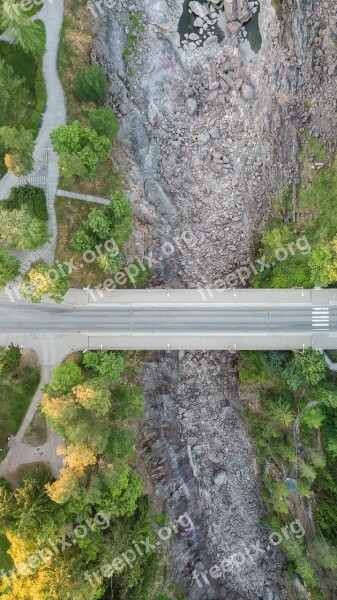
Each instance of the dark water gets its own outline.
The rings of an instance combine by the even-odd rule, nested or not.
[[[193,27],[193,23],[197,16],[197,15],[189,13],[189,4],[190,0],[184,0],[183,12],[179,22],[178,29],[180,36],[181,41],[185,39],[183,35],[187,33],[189,34],[193,32],[199,34],[199,28]],[[225,36],[223,31],[219,27],[216,23],[215,28],[214,34],[217,36],[219,41],[223,40]],[[199,4],[207,5],[206,0],[198,0]]]
[[[260,5],[257,11],[252,17],[244,26],[244,28],[247,32],[247,38],[245,38],[249,41],[252,51],[258,53],[261,48],[262,44],[262,37],[260,31],[259,25],[259,21]]]

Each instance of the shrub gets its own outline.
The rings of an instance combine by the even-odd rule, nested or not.
[[[108,82],[104,71],[101,67],[91,66],[80,71],[76,77],[74,82],[76,95],[79,100],[82,101],[105,102],[108,96]]]
[[[8,251],[4,250],[0,250],[0,289],[4,288],[6,284],[10,281],[15,279],[19,274],[20,266],[20,262],[15,258],[10,255]]]
[[[105,108],[92,109],[89,114],[90,121],[93,128],[99,136],[104,136],[108,137],[111,141],[117,138],[120,126],[118,119],[112,110],[107,107],[103,107]]]
[[[16,187],[12,189],[9,200],[9,205],[11,209],[16,209],[20,208],[24,205],[27,207],[30,215],[42,221],[48,221],[48,214],[46,200],[46,196],[44,190],[42,189],[28,184],[23,186]]]

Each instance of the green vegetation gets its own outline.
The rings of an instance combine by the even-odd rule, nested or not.
[[[27,206],[21,206],[21,208],[9,210],[3,201],[0,205],[0,219],[1,223],[0,238],[0,243],[7,248],[34,249],[44,244],[49,238],[48,228],[44,222],[31,216],[30,212]]]
[[[116,139],[120,127],[119,122],[113,111],[107,107],[102,108],[92,109],[89,114],[89,118],[92,127],[100,137],[104,135],[112,141]]]
[[[60,155],[60,164],[63,176],[65,181],[73,182],[75,176],[78,176],[90,179],[95,179],[98,168],[108,157],[111,146],[110,140],[105,136],[100,136],[92,129],[85,127],[78,121],[75,121],[68,125],[63,125],[56,129],[51,134],[51,138],[55,151]]]
[[[105,72],[101,67],[94,66],[90,66],[80,70],[76,76],[74,82],[75,93],[78,99],[82,102],[92,102],[103,103],[107,100],[108,94],[108,83]]]
[[[69,359],[55,370],[51,381],[43,390],[42,409],[50,426],[67,438],[67,446],[59,451],[66,456],[58,481],[53,481],[43,469],[26,475],[14,494],[6,482],[0,481],[0,528],[10,544],[9,554],[15,566],[28,560],[39,549],[50,546],[50,540],[76,538],[77,544],[70,544],[53,555],[51,562],[40,560],[24,575],[17,572],[15,578],[3,578],[1,586],[2,597],[19,600],[58,598],[75,600],[103,598],[107,588],[114,597],[144,600],[151,600],[155,597],[153,590],[163,572],[163,559],[155,548],[136,556],[130,569],[126,560],[120,560],[120,566],[108,575],[106,566],[143,540],[155,542],[153,531],[155,520],[151,513],[151,505],[144,493],[138,476],[131,469],[128,460],[134,456],[134,436],[126,423],[131,419],[138,419],[143,411],[144,403],[140,389],[137,385],[137,374],[140,364],[136,353],[90,352],[83,354],[79,362]],[[97,571],[100,577],[92,577],[93,571]]]
[[[46,103],[46,91],[42,68],[42,56],[45,45],[45,32],[43,22],[33,22],[34,35],[38,31],[39,40],[38,45],[38,50],[31,51],[23,49],[20,44],[7,44],[0,41],[0,98],[1,108],[0,126],[12,129],[11,140],[8,132],[1,136],[0,151],[0,177],[6,172],[6,168],[20,174],[26,174],[32,163],[31,153],[32,149],[32,143],[38,132],[42,112]],[[26,10],[23,19],[27,20]],[[21,141],[21,133],[24,137]],[[16,131],[20,132],[15,135]]]
[[[4,288],[8,282],[13,280],[19,275],[20,269],[20,262],[16,258],[12,257],[8,251],[4,250],[0,250],[0,290]]]
[[[2,348],[0,352],[0,446],[0,457],[3,458],[6,452],[6,441],[8,436],[16,434],[20,426],[38,386],[40,378],[40,370],[36,363],[36,359],[31,359],[28,364],[21,357],[21,352],[18,347],[11,345],[6,349]]]
[[[0,6],[0,30],[8,39],[13,40],[26,52],[37,54],[42,54],[44,46],[44,41],[43,29],[39,21],[34,21],[30,19],[31,14],[16,0],[7,0]]]
[[[61,271],[56,264],[50,267],[44,263],[40,262],[35,264],[27,274],[26,273],[22,279],[21,286],[21,293],[24,298],[29,298],[32,303],[39,303],[45,295],[49,295],[49,297],[57,303],[61,303],[65,295],[69,289],[66,267],[63,267]]]
[[[254,287],[281,288],[288,288],[296,286],[312,288],[316,285],[327,286],[337,283],[337,214],[335,210],[335,195],[337,187],[337,159],[331,164],[327,163],[319,170],[315,172],[310,168],[312,181],[303,183],[299,189],[296,203],[298,212],[309,211],[310,219],[291,224],[280,223],[280,219],[274,217],[269,223],[261,244],[260,257],[265,256],[268,267],[254,277],[253,283]],[[314,140],[309,146],[305,145],[301,155],[304,161],[315,154],[314,159],[324,156],[320,141]],[[286,249],[287,256],[285,260],[280,254],[280,249]]]
[[[43,189],[28,184],[23,186],[15,187],[11,191],[9,199],[9,205],[11,209],[19,209],[23,206],[26,206],[31,217],[44,221],[48,221],[48,214],[45,193]]]
[[[122,54],[122,58],[126,66],[127,72],[129,76],[133,76],[133,68],[131,64],[131,59],[137,55],[137,50],[139,42],[143,39],[143,34],[145,30],[143,19],[144,19],[142,12],[139,10],[137,10],[129,14],[128,27],[128,32],[126,42]]]
[[[305,542],[284,541],[281,548],[289,560],[289,575],[297,574],[304,582],[307,591],[312,598],[322,598],[321,591],[327,584],[323,583],[327,577],[321,569],[331,572],[335,567],[337,548],[335,505],[337,501],[337,482],[336,478],[337,456],[337,421],[336,417],[337,399],[336,376],[327,370],[322,354],[310,349],[304,352],[250,352],[240,353],[240,377],[243,395],[248,392],[245,413],[258,453],[258,462],[263,473],[263,497],[267,504],[269,513],[268,522],[276,531],[297,518],[306,526],[305,516],[297,509],[303,503],[303,511],[308,510],[309,502],[314,513],[315,522],[321,529],[324,539],[319,532],[313,541],[306,535]],[[297,492],[288,491],[287,479],[295,479]],[[301,497],[300,503],[295,500],[296,496]],[[317,563],[322,567],[317,569]]]

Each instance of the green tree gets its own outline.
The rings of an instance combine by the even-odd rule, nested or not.
[[[89,117],[91,125],[96,132],[99,136],[106,136],[112,141],[116,139],[120,128],[119,122],[114,112],[108,107],[98,108],[92,109],[89,113]]]
[[[41,54],[44,46],[44,33],[40,23],[31,20],[24,8],[17,0],[4,0],[0,8],[0,27],[6,36],[12,39],[22,47],[24,51],[36,54]]]
[[[332,544],[328,541],[324,539],[317,539],[312,542],[315,554],[316,559],[319,564],[326,569],[331,570],[337,568],[337,548]]]
[[[124,356],[122,353],[101,351],[93,351],[84,353],[83,361],[85,368],[93,370],[98,375],[106,382],[119,380],[124,370],[125,364]]]
[[[108,157],[111,146],[110,140],[105,136],[99,136],[95,131],[84,126],[79,121],[75,121],[68,125],[62,125],[56,129],[51,134],[51,138],[55,151],[59,154],[62,161],[66,161],[70,157],[76,156],[78,160],[78,167],[81,163],[81,168],[84,176],[90,179],[95,178],[99,165],[103,163]]]
[[[326,287],[335,280],[331,279],[330,273],[333,263],[333,257],[330,249],[327,245],[326,247],[322,247],[313,249],[310,254],[308,260],[308,264],[310,269],[311,275],[311,280],[314,285],[318,285]]]
[[[32,303],[39,303],[44,295],[48,295],[57,303],[61,303],[65,295],[69,289],[69,285],[67,275],[62,274],[57,268],[57,266],[51,267],[43,263],[38,263],[22,278],[21,289],[21,293],[24,298],[30,299]]]
[[[3,289],[9,281],[13,280],[19,275],[20,269],[20,262],[16,258],[12,257],[8,251],[4,250],[0,250],[0,289]]]
[[[1,358],[1,363],[3,367],[3,372],[8,373],[14,371],[19,366],[21,359],[22,352],[19,346],[15,346],[12,342],[5,350]]]
[[[109,254],[103,254],[97,258],[97,262],[104,272],[108,275],[114,275],[120,271],[122,266],[122,261],[120,256],[113,256]]]
[[[305,425],[310,429],[318,429],[322,424],[324,420],[324,415],[320,407],[316,405],[312,407],[307,407],[301,411],[301,423]]]
[[[290,405],[286,402],[279,399],[270,408],[268,412],[269,417],[275,424],[277,426],[285,430],[294,422],[294,414],[292,409]]]
[[[317,385],[325,377],[326,371],[326,364],[323,355],[314,349],[310,348],[304,352],[296,352],[289,366],[285,370],[284,375],[288,384],[295,389],[302,383],[312,385]]]
[[[0,126],[13,124],[21,121],[21,115],[23,115],[29,99],[28,90],[24,87],[25,79],[17,76],[11,66],[2,59],[0,57],[0,103],[1,107],[0,122]]]
[[[77,98],[81,101],[90,101],[103,103],[107,100],[109,85],[104,71],[101,67],[91,66],[84,69],[81,69],[74,81],[75,91]]]
[[[137,386],[132,387],[124,385],[119,385],[112,393],[113,414],[116,419],[120,418],[125,419],[134,419],[139,418],[143,415],[145,403],[141,388]]]
[[[9,205],[11,209],[18,209],[24,206],[26,206],[31,216],[42,221],[48,221],[48,215],[46,199],[46,195],[43,189],[29,184],[12,188],[9,199]]]
[[[20,249],[32,249],[43,245],[49,238],[48,230],[45,224],[37,219],[30,217],[27,207],[23,207],[19,209],[8,210],[0,203],[0,219],[1,223],[0,236],[0,243],[7,247],[12,248],[16,247]]]
[[[53,371],[53,375],[50,383],[44,386],[44,391],[53,395],[65,394],[70,391],[73,387],[78,385],[83,382],[83,377],[81,369],[71,358],[60,365]]]
[[[7,169],[17,175],[27,175],[33,170],[33,159],[34,137],[33,132],[22,127],[18,129],[10,127],[4,126],[0,128],[0,143],[6,153],[5,158],[5,162]]]
[[[74,235],[72,240],[72,244],[75,250],[81,254],[83,254],[91,249],[95,246],[95,242],[92,236],[83,229],[85,228],[80,228]]]
[[[103,210],[99,209],[92,209],[88,215],[87,226],[98,238],[101,241],[105,241],[109,239],[110,233],[110,229],[111,225],[107,216]]]

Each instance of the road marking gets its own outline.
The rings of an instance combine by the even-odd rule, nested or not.
[[[329,307],[312,307],[312,327],[314,331],[325,331],[329,330]]]

